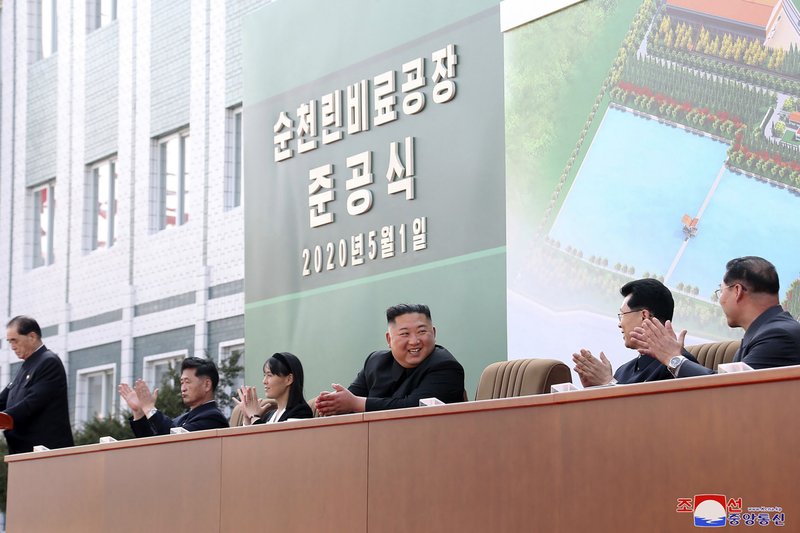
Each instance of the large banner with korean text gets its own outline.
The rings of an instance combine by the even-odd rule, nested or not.
[[[292,351],[304,362],[307,396],[312,397],[335,381],[348,386],[370,351],[385,347],[385,308],[399,302],[430,304],[439,343],[450,349],[466,368],[468,393],[472,397],[480,372],[490,362],[506,358],[506,300],[503,84],[503,47],[496,2],[295,1],[274,3],[246,18],[244,37],[245,99],[244,105],[245,179],[247,383],[258,383],[263,362],[274,351]]]

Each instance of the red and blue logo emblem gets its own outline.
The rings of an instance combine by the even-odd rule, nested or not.
[[[727,516],[726,499],[725,495],[715,494],[694,495],[694,525],[697,527],[725,527],[727,524]]]

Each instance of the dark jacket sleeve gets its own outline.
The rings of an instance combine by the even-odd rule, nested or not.
[[[136,437],[142,437],[158,435],[168,435],[172,427],[181,427],[188,431],[199,431],[203,430],[225,428],[229,427],[228,420],[215,404],[196,408],[197,412],[191,411],[180,416],[174,420],[159,411],[149,418],[143,417],[138,420],[129,419],[131,427]]]
[[[18,376],[18,386],[25,388],[24,395],[20,402],[5,410],[14,420],[15,426],[24,425],[36,417],[50,405],[54,402],[61,401],[61,395],[66,388],[66,378],[63,367],[56,355],[42,360],[40,364],[32,371],[31,378],[27,383],[22,380],[22,376]],[[9,394],[4,390],[5,397]]]
[[[420,399],[434,397],[445,403],[453,403],[463,401],[464,395],[464,369],[457,361],[451,359],[438,362],[428,368],[416,386],[405,397],[392,397],[388,398],[370,397],[366,398],[365,411],[372,411],[413,407],[418,407]]]
[[[358,373],[355,379],[347,389],[356,396],[362,397],[367,396],[369,390],[366,378],[365,371],[366,365],[372,355],[372,352],[367,358],[365,364],[362,368]]]
[[[281,416],[278,421],[279,422],[287,421],[289,419],[298,419],[313,418],[313,413],[310,406],[305,402],[296,405],[286,410]],[[253,423],[254,425],[259,424],[265,424],[271,417],[275,411],[275,408],[266,412]]]
[[[167,435],[173,425],[172,419],[163,414],[161,411],[157,411],[150,419],[143,417],[137,420],[129,419],[131,428],[136,437],[145,437],[159,435]]]
[[[772,368],[776,367],[800,364],[800,353],[797,349],[798,341],[790,330],[784,328],[774,327],[765,330],[752,340],[747,348],[747,352],[742,361],[754,369]]]
[[[280,418],[280,421],[285,421],[289,419],[298,419],[313,418],[313,413],[310,406],[306,402],[302,402],[297,404],[291,408],[286,410]]]
[[[218,408],[214,407],[203,411],[202,413],[183,424],[181,426],[188,431],[200,431],[204,430],[225,428],[229,427],[229,423],[227,419],[224,415]]]
[[[5,387],[0,394],[0,411],[4,411],[6,407],[9,391],[8,387]]]

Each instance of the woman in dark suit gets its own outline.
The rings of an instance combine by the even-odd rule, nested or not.
[[[313,413],[303,394],[304,373],[302,365],[298,357],[288,352],[280,352],[272,355],[265,363],[263,368],[264,374],[263,382],[267,398],[274,401],[265,404],[258,400],[255,387],[242,386],[238,391],[239,397],[238,402],[243,413],[243,425],[283,422],[289,419],[306,418],[313,418]]]

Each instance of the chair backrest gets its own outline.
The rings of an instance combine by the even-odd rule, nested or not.
[[[481,375],[476,393],[475,400],[513,397],[545,393],[549,393],[552,385],[561,383],[572,382],[571,372],[568,366],[561,361],[550,359],[518,359],[492,363],[485,368]]]
[[[715,371],[720,363],[731,363],[740,345],[740,340],[732,340],[688,346],[684,347],[693,355],[694,355],[700,364]]]
[[[243,412],[240,405],[236,404],[232,410],[229,419],[229,423],[230,427],[243,426]]]

